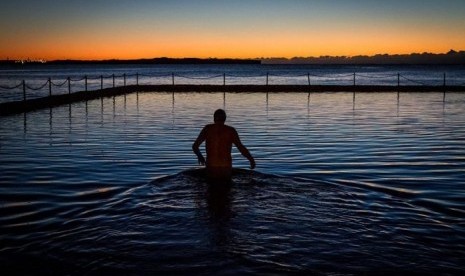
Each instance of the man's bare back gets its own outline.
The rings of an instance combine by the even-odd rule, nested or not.
[[[248,150],[241,142],[238,133],[234,128],[224,124],[226,119],[226,113],[220,109],[215,112],[214,117],[215,123],[207,125],[203,128],[192,147],[194,152],[198,158],[199,164],[206,165],[207,173],[210,178],[227,178],[231,177],[232,165],[231,151],[233,143],[237,147],[241,154],[249,160],[251,169],[255,168],[255,163],[254,159]],[[205,140],[207,159],[205,160],[199,149],[199,147]]]

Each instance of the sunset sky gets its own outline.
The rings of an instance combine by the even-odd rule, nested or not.
[[[171,0],[164,1],[134,0],[95,0],[89,1],[67,0],[60,1],[46,0],[17,0],[0,2],[0,59],[47,59],[128,59],[161,57],[242,58],[279,57],[334,55],[371,55],[380,53],[401,54],[416,52],[444,53],[452,49],[465,51],[465,0],[392,0],[388,1],[366,0],[271,0],[267,1],[249,0],[240,1],[228,0],[205,1]]]

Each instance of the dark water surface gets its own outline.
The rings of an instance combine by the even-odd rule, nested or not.
[[[105,273],[145,275],[158,272],[192,274],[258,274],[303,272],[319,274],[364,274],[410,272],[421,274],[464,274],[465,252],[465,94],[447,92],[445,102],[441,93],[355,93],[294,93],[271,94],[199,93],[140,93],[80,103],[0,118],[0,265],[2,273],[63,274],[75,275]],[[224,189],[215,189],[205,184],[190,146],[203,125],[211,122],[213,111],[224,107],[228,114],[228,123],[236,127],[244,143],[256,158],[257,170],[247,171],[247,161],[234,149],[235,171],[232,184]]]

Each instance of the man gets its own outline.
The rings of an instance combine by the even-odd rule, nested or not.
[[[232,168],[231,148],[233,144],[237,147],[241,154],[249,160],[251,169],[255,169],[255,163],[254,159],[246,147],[241,142],[237,131],[232,127],[225,125],[226,115],[225,110],[219,109],[214,112],[214,124],[205,125],[192,147],[193,151],[197,155],[199,164],[204,165],[206,164],[207,177],[211,180],[227,180],[231,178]],[[205,141],[206,145],[206,151],[207,159],[205,160],[199,148],[199,146]]]

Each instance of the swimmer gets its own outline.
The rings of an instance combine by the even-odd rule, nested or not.
[[[249,160],[251,169],[254,169],[256,164],[254,159],[246,147],[241,142],[237,131],[232,127],[225,124],[226,118],[225,110],[219,109],[214,112],[214,123],[206,125],[202,130],[193,144],[192,148],[198,159],[199,165],[206,165],[207,177],[210,179],[222,179],[226,180],[231,178],[232,170],[232,162],[231,151],[233,143],[237,147],[241,154]],[[205,159],[198,147],[205,141],[206,153],[207,158]]]

